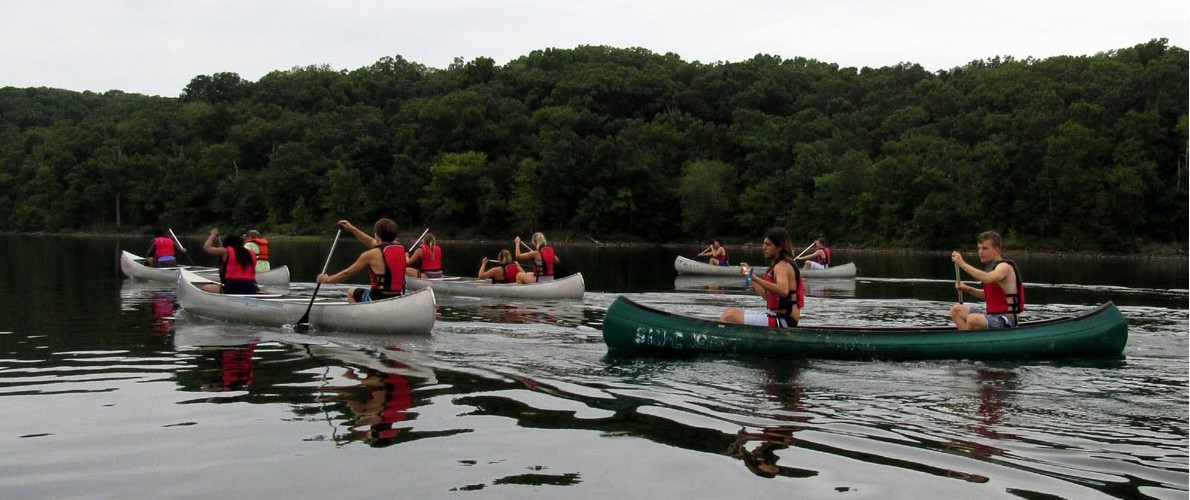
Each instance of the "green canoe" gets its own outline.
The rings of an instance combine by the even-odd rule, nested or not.
[[[603,337],[612,353],[678,354],[719,353],[774,357],[792,357],[854,359],[1002,359],[1119,356],[1127,341],[1127,323],[1115,305],[1109,302],[1080,315],[1026,323],[1016,328],[965,332],[951,327],[909,327],[873,328],[806,326],[783,329],[720,323],[716,321],[669,313],[645,306],[621,296],[609,307],[603,322]]]

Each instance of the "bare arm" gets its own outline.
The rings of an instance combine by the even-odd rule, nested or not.
[[[354,234],[361,243],[370,248],[375,247],[378,243],[374,238],[356,227],[346,220],[341,220],[337,222],[339,226],[347,229]]]
[[[422,250],[419,246],[412,254],[407,257],[407,264],[410,263],[416,262],[420,260],[423,254]]]
[[[975,279],[987,284],[999,282],[1007,278],[1012,267],[1008,264],[1003,262],[999,264],[990,272],[986,272],[971,265],[965,262],[959,252],[952,252],[952,260],[960,266],[964,271]]]
[[[825,254],[823,250],[818,250],[811,254],[801,257],[796,257],[795,260],[807,260],[812,259],[818,257],[825,257]]]
[[[325,283],[340,282],[344,281],[360,271],[368,268],[371,262],[373,253],[370,251],[366,251],[360,255],[358,259],[349,267],[333,275],[320,274],[317,279],[321,283]]]
[[[204,243],[204,251],[209,254],[223,257],[227,255],[227,251],[226,248],[212,246],[219,232],[217,228],[212,228],[209,233],[208,237]]]

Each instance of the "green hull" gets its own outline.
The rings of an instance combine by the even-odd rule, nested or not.
[[[603,321],[603,337],[611,352],[622,353],[677,354],[722,353],[753,356],[852,359],[1003,359],[1120,356],[1127,341],[1127,323],[1113,303],[1107,303],[1082,315],[1035,322],[1027,322],[1016,328],[966,332],[946,327],[900,328],[868,328],[807,326],[783,329],[731,324],[669,313],[644,306],[621,296],[609,308]]]

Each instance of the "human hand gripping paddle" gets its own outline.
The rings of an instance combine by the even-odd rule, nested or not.
[[[310,328],[309,317],[312,306],[315,301],[321,285],[321,283],[316,279],[316,286],[307,308],[303,316],[293,327],[294,331],[301,332],[305,332]],[[332,256],[335,247],[342,231],[342,226],[339,226],[326,260],[320,274],[325,274]]]
[[[169,231],[175,242],[182,251],[182,252],[186,254],[188,260],[192,266],[195,266],[190,255],[183,245],[180,242],[172,230],[172,228],[168,228]]]

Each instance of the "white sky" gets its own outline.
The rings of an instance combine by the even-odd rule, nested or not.
[[[111,89],[176,97],[194,76],[229,71],[254,81],[271,71],[321,63],[350,71],[394,54],[434,68],[444,68],[455,58],[492,57],[499,65],[538,49],[598,45],[645,48],[658,53],[674,52],[688,62],[742,61],[762,52],[788,58],[800,56],[857,68],[915,62],[934,72],[997,55],[1047,57],[1055,55],[1086,55],[1135,45],[1156,38],[1169,38],[1170,44],[1187,49],[1190,29],[1190,3],[1185,0],[677,0],[421,0],[0,0],[0,87],[50,87],[101,92]]]

